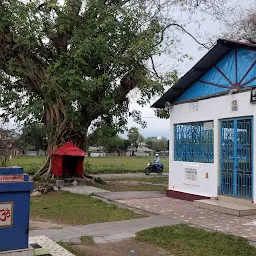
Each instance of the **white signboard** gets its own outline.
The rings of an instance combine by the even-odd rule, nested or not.
[[[209,121],[211,122],[205,122],[203,125],[205,131],[212,130],[213,130],[214,127],[213,122],[214,121]]]
[[[0,228],[12,226],[13,224],[13,202],[0,202]]]
[[[197,169],[187,168],[185,168],[185,180],[187,181],[191,181],[196,182],[197,180]]]

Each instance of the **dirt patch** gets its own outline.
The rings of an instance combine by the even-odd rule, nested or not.
[[[66,225],[59,224],[49,221],[44,221],[30,220],[30,230],[37,230],[54,229],[60,229],[66,226]]]
[[[156,186],[160,185],[164,185],[165,184],[153,183],[149,181],[140,181],[128,180],[126,181],[116,181],[108,182],[112,184],[115,183],[113,184],[129,185],[134,185],[134,186],[146,184]]]
[[[78,245],[74,245],[73,248],[78,251],[78,252],[87,254],[91,256],[129,256],[133,255],[146,256],[152,255],[153,256],[171,256],[171,254],[161,249],[155,247],[147,243],[138,242],[133,238],[130,239],[114,243],[101,244],[97,244],[88,246]],[[131,252],[135,252],[136,250],[136,254]]]
[[[138,185],[147,184],[151,184],[151,183],[139,181],[128,180],[126,181],[114,181],[108,182],[109,184],[114,185],[114,184],[117,185],[121,186],[124,185]]]

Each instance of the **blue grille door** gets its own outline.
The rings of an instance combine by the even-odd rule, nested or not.
[[[220,186],[220,194],[222,194],[244,198],[252,198],[252,118],[248,117],[249,118],[242,118],[230,119],[221,121],[221,163]]]

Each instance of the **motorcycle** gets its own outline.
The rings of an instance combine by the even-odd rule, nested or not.
[[[145,168],[144,172],[147,176],[148,175],[151,173],[158,173],[160,176],[163,172],[164,167],[163,164],[160,164],[156,165],[154,161],[150,161],[152,162],[149,162],[147,167]]]

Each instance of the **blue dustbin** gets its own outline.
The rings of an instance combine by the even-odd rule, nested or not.
[[[23,169],[19,167],[9,167],[7,168],[0,168],[0,252],[5,251],[23,249],[28,248],[29,216],[30,206],[30,193],[33,188],[33,182],[29,181],[29,176],[23,173]]]

